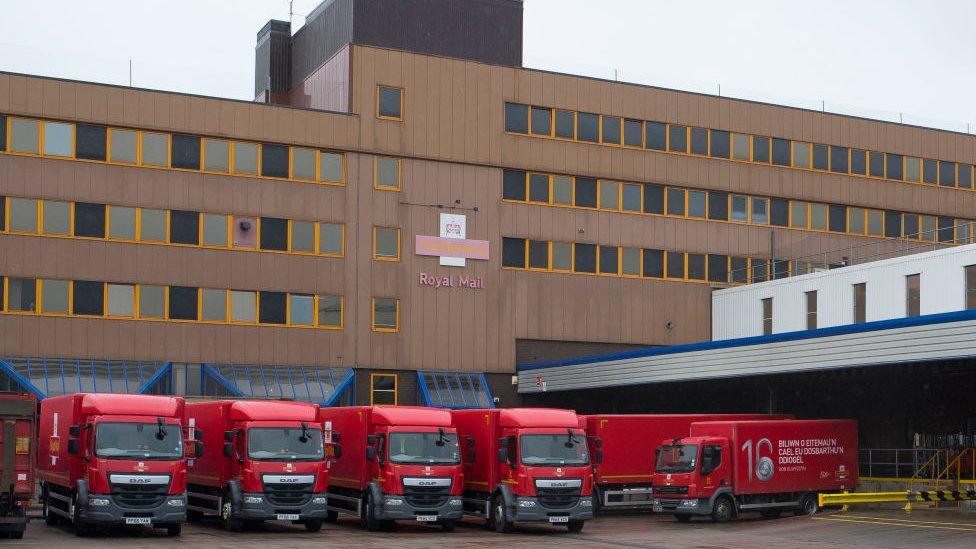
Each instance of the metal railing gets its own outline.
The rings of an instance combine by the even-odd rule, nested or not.
[[[897,449],[887,448],[879,449],[863,448],[858,450],[859,477],[894,479],[905,479],[922,478],[935,479],[947,464],[947,455],[945,450],[929,448],[905,448]]]

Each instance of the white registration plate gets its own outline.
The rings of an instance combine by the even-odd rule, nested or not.
[[[299,520],[299,515],[297,514],[277,514],[276,516],[276,520],[287,521]]]
[[[568,523],[570,517],[566,516],[549,516],[548,519],[550,523]]]
[[[658,504],[656,504],[652,506],[652,511],[656,513],[662,513],[663,511],[663,506]]]
[[[436,515],[416,515],[416,521],[421,522],[434,522],[437,520],[438,516]]]
[[[140,524],[147,525],[151,524],[151,518],[147,517],[125,517],[125,524],[129,525]]]

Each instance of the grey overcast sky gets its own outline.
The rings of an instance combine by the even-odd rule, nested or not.
[[[828,110],[892,120],[925,125],[976,132],[976,2],[969,0],[910,1],[906,0],[823,0],[811,3],[775,0],[701,1],[626,0],[524,0],[524,64],[529,67],[600,77],[626,81],[714,93],[747,98],[806,107]],[[255,33],[268,19],[288,19],[288,0],[22,0],[4,2],[0,28],[0,70],[120,84],[128,83],[128,59],[133,59],[133,86],[243,99],[252,99]],[[294,0],[295,30],[320,0]]]

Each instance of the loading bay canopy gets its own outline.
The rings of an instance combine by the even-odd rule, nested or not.
[[[770,335],[646,349],[548,362],[518,364],[518,393],[525,394],[659,383],[717,379],[932,361],[976,357],[976,310],[970,310]]]

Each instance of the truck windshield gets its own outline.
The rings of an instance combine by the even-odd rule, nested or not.
[[[256,427],[248,429],[248,453],[250,458],[257,460],[317,461],[324,459],[324,451],[321,431],[313,428]]]
[[[458,446],[457,435],[453,433],[425,432],[392,432],[389,437],[389,458],[391,462],[405,464],[458,464],[460,455]]]
[[[586,442],[568,434],[546,434],[542,435],[521,435],[520,452],[522,463],[526,465],[586,465],[588,461],[588,454]]]
[[[698,445],[669,445],[658,448],[655,471],[661,473],[683,473],[693,471],[697,465]]]
[[[111,459],[137,459],[141,460],[166,459],[181,459],[183,455],[181,427],[174,425],[148,423],[97,423],[95,430],[95,456]]]

